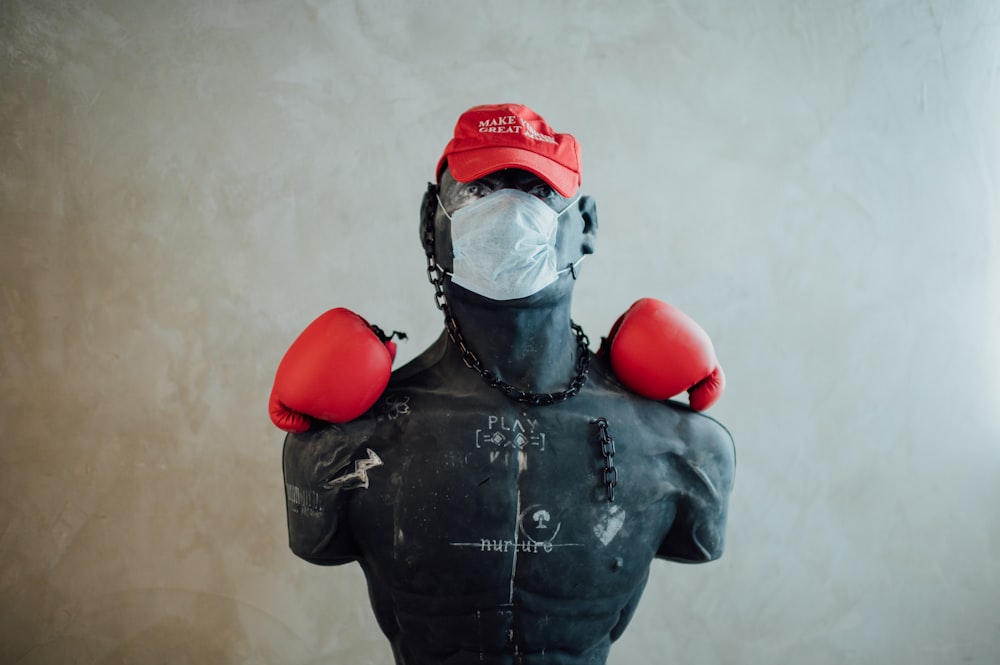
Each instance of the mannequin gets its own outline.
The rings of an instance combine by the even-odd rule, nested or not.
[[[485,159],[472,178],[460,153],[445,153],[421,206],[421,237],[446,331],[416,359],[393,372],[376,403],[357,418],[337,424],[314,420],[308,430],[289,434],[283,447],[290,546],[297,556],[321,566],[358,562],[367,577],[373,609],[400,665],[449,663],[606,663],[611,643],[622,634],[638,604],[653,558],[684,562],[708,562],[722,555],[728,502],[736,466],[732,438],[718,422],[679,402],[650,399],[631,391],[617,377],[606,347],[594,355],[584,332],[570,320],[572,289],[585,270],[579,259],[595,251],[597,216],[593,201],[533,160]],[[532,195],[559,215],[552,251],[560,270],[554,280],[526,296],[499,300],[456,283],[465,280],[452,239],[463,208],[506,189]],[[541,136],[557,136],[545,125],[529,124]]]

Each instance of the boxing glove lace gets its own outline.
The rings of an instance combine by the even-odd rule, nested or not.
[[[666,400],[687,390],[691,408],[698,411],[709,409],[721,396],[725,387],[725,378],[709,336],[692,318],[677,308],[653,298],[644,298],[635,302],[617,321],[602,346],[602,353],[607,353],[613,372],[623,385],[633,392],[654,400]]]
[[[348,309],[338,308],[327,311],[311,323],[294,341],[279,364],[269,402],[269,411],[272,422],[279,428],[289,432],[304,432],[311,427],[313,419],[334,423],[349,422],[367,411],[381,395],[387,385],[396,348],[391,336],[406,337],[402,332],[387,336],[378,328]]]

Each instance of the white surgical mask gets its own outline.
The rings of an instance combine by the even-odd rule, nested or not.
[[[475,201],[451,214],[438,199],[442,209],[451,222],[453,261],[452,282],[478,294],[494,300],[512,300],[533,295],[553,283],[563,274],[574,269],[584,257],[560,270],[557,266],[556,242],[559,217],[575,203],[575,198],[558,213],[536,197],[515,189],[501,189]]]

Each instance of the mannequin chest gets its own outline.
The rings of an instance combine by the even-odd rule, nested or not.
[[[382,464],[369,472],[369,486],[353,497],[350,512],[351,528],[367,560],[394,587],[419,593],[452,589],[454,593],[490,593],[492,602],[509,602],[517,589],[559,597],[582,596],[606,597],[643,580],[657,546],[673,520],[674,508],[664,491],[658,461],[644,442],[654,433],[641,430],[627,403],[613,398],[597,404],[585,398],[547,407],[525,406],[506,400],[452,397],[446,401],[418,393],[387,396],[377,433],[369,445]],[[596,420],[600,415],[608,419],[608,431],[615,440],[614,456],[607,455]],[[607,481],[617,476],[614,501],[609,501]]]

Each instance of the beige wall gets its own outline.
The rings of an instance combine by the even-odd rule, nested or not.
[[[612,663],[996,663],[1000,658],[1000,122],[1000,6],[991,1],[799,2],[396,1],[0,0],[0,415],[0,663],[388,664],[391,656],[372,619],[358,567],[319,569],[293,558],[286,546],[279,434],[266,417],[266,401],[277,360],[299,329],[328,307],[347,305],[386,327],[409,331],[399,359],[414,357],[441,330],[416,234],[418,199],[459,112],[476,103],[523,100],[584,144],[584,185],[601,209],[598,254],[585,263],[573,310],[594,341],[634,299],[648,294],[676,303],[700,320],[715,340],[731,386],[714,414],[731,426],[740,450],[727,556],[713,565],[687,567],[657,562],[634,625],[612,652]]]

